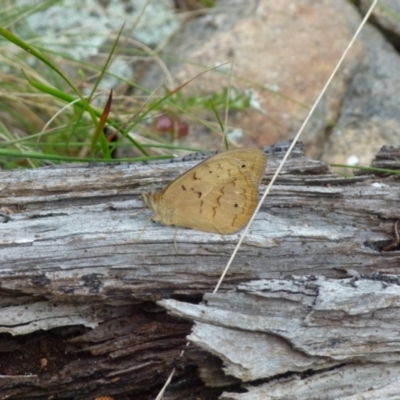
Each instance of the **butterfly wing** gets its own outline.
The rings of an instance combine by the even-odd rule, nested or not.
[[[162,201],[164,210],[168,210],[170,221],[173,225],[211,232],[226,234],[232,234],[241,229],[250,220],[258,201],[258,187],[264,172],[266,161],[266,156],[262,150],[251,148],[240,148],[218,154],[204,161],[182,175],[165,188],[162,194]]]

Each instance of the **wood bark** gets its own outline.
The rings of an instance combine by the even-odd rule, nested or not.
[[[399,365],[398,317],[400,252],[392,229],[400,213],[399,181],[396,175],[369,171],[351,178],[334,175],[325,164],[305,158],[297,147],[255,220],[217,295],[206,294],[202,304],[196,304],[203,294],[212,291],[239,237],[179,229],[176,236],[177,252],[174,246],[175,228],[147,222],[151,212],[143,209],[140,193],[162,188],[171,180],[198,162],[202,155],[167,162],[63,165],[32,170],[0,172],[0,204],[2,215],[0,227],[0,399],[44,398],[50,395],[88,399],[107,393],[121,399],[133,393],[138,398],[149,398],[160,389],[174,364],[178,366],[174,382],[164,398],[187,398],[202,395],[225,399],[276,398],[290,398],[293,393],[309,398],[323,392],[323,398],[352,398],[362,393],[373,397],[370,386],[378,393],[395,393],[398,383],[385,377]],[[374,167],[400,169],[400,149],[384,147],[374,161]],[[288,144],[278,144],[269,149],[268,164],[260,191],[264,189],[283,156]],[[196,322],[189,339],[197,346],[177,361],[191,327],[185,319]],[[262,383],[247,387],[248,393],[237,393],[238,386],[254,381]],[[202,387],[194,370],[187,365],[196,367],[209,388]],[[24,350],[32,363],[22,362]],[[165,316],[164,308],[179,318]],[[215,355],[224,363],[222,370]],[[382,378],[372,382],[370,375]]]

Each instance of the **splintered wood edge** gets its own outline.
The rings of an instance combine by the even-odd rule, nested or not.
[[[171,300],[162,300],[157,303],[166,308],[172,315],[196,322],[188,339],[197,346],[223,359],[225,372],[245,382],[268,378],[291,371],[300,372],[311,369],[321,370],[345,363],[400,363],[400,344],[397,334],[397,323],[400,315],[400,277],[392,277],[330,279],[322,277],[289,277],[285,279],[261,280],[242,284],[234,290],[225,293],[205,294],[203,303],[197,305]]]
[[[246,389],[246,393],[240,393],[224,392],[219,398],[219,400],[274,400],[282,397],[283,392],[286,399],[290,398],[299,400],[320,399],[323,393],[323,398],[330,399],[346,399],[350,400],[361,399],[387,399],[396,398],[400,392],[400,382],[397,378],[400,372],[400,364],[390,364],[372,363],[370,364],[354,364],[342,365],[331,370],[323,371],[317,374],[308,374],[300,377],[295,374],[289,377],[272,380],[267,383],[262,383],[259,385],[243,385],[242,388]],[[264,361],[268,364],[268,358]]]

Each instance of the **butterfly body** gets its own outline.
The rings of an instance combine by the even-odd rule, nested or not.
[[[253,148],[239,148],[217,154],[205,160],[177,178],[160,192],[143,194],[144,201],[153,211],[154,215],[153,220],[166,225],[174,225],[209,232],[225,234],[231,234],[235,233],[244,227],[251,217],[257,205],[258,199],[258,188],[265,169],[266,161],[266,156],[262,150]]]

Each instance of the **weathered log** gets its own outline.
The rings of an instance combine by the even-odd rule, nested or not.
[[[174,227],[166,227],[155,223],[146,225],[150,211],[143,212],[142,192],[162,187],[171,179],[196,163],[184,162],[146,164],[80,165],[1,173],[1,206],[12,211],[1,226],[1,288],[45,297],[55,300],[75,300],[128,301],[133,298],[153,300],[176,294],[200,294],[212,289],[240,235],[221,235],[179,229],[176,237],[178,253],[174,249]],[[400,257],[397,253],[380,253],[381,246],[392,240],[393,223],[399,216],[399,182],[391,178],[384,180],[371,175],[345,178],[330,174],[323,163],[294,156],[288,163],[280,179],[261,209],[223,286],[226,290],[246,280],[280,277],[284,274],[316,274],[330,276],[341,276],[336,268],[356,270],[360,273],[373,272],[397,273]],[[268,181],[280,158],[270,157],[264,182]]]
[[[71,393],[71,397],[89,399],[96,395],[152,392],[162,385],[184,344],[190,325],[168,319],[149,305],[161,299],[196,299],[213,289],[239,235],[220,235],[179,229],[176,237],[177,253],[174,247],[174,228],[152,223],[145,226],[151,211],[143,212],[142,192],[162,188],[172,179],[195,164],[199,157],[187,157],[173,162],[126,164],[79,164],[0,173],[0,205],[4,221],[0,225],[0,333],[0,398],[22,398]],[[347,178],[332,174],[324,163],[306,159],[297,147],[258,215],[221,288],[221,294],[205,296],[209,306],[180,304],[165,300],[159,303],[183,318],[198,321],[190,337],[198,346],[217,354],[225,363],[226,371],[236,378],[207,380],[215,387],[310,370],[317,371],[311,378],[318,380],[318,374],[342,364],[365,362],[367,367],[398,361],[389,355],[388,345],[398,351],[390,334],[385,342],[387,316],[378,312],[381,303],[371,293],[352,293],[351,303],[346,290],[336,291],[335,306],[322,312],[315,304],[326,304],[327,298],[310,290],[310,285],[321,290],[323,281],[348,288],[353,282],[389,285],[391,291],[396,289],[400,254],[394,242],[393,227],[399,216],[399,181],[393,176],[380,177],[370,174]],[[331,330],[332,321],[347,317],[356,303],[358,325],[351,331],[354,337],[338,328],[337,341],[347,340],[359,351],[355,357],[349,346],[341,346],[339,354],[325,353],[306,346],[311,316],[320,316],[321,331],[311,341]],[[21,338],[38,335],[67,357],[57,356],[57,365],[53,351],[38,351],[30,358],[38,367],[36,371],[16,367],[10,360],[21,351]],[[265,343],[265,354],[275,354],[271,367],[264,368],[258,359],[228,363],[237,342],[246,348],[250,336],[252,343]],[[285,334],[268,329],[249,329],[234,322],[250,312],[261,318],[267,311],[277,314],[282,323],[287,322]],[[374,165],[400,169],[400,149],[383,148]],[[286,145],[275,145],[269,152],[268,164],[261,191],[281,160]],[[375,339],[377,351],[367,354],[368,343],[355,340],[373,322],[381,334]],[[179,398],[183,389],[182,385],[169,390],[169,398]],[[184,376],[189,383],[195,376],[178,368],[177,381]],[[222,340],[228,334],[216,332],[228,332],[235,340],[222,347]],[[243,372],[251,362],[260,367],[258,372]],[[284,355],[280,348],[296,348],[296,356],[289,352]],[[205,332],[212,332],[215,337],[203,342]],[[344,304],[346,309],[340,315],[337,304]],[[396,305],[396,294],[391,293],[392,308]],[[268,297],[258,288],[266,284]],[[233,318],[232,325],[226,324],[228,314]],[[293,285],[280,292],[280,285]],[[394,275],[389,282],[382,274]],[[320,346],[326,350],[328,346],[321,340]],[[215,399],[222,389],[212,392]],[[272,322],[266,317],[263,327]],[[300,278],[283,278],[290,274]],[[359,318],[367,312],[370,318]],[[292,294],[297,284],[299,293]],[[203,367],[202,378],[208,375]],[[278,349],[276,354],[266,350]]]
[[[279,398],[278,393],[284,394],[283,398],[309,399],[317,397],[324,393],[323,399],[347,398],[346,396],[368,392],[371,398],[385,398],[378,395],[383,389],[388,390],[392,387],[399,388],[398,375],[386,371],[397,371],[400,367],[400,338],[398,332],[398,323],[400,316],[400,278],[391,276],[363,277],[340,279],[331,279],[309,276],[255,281],[240,285],[236,289],[226,293],[205,295],[202,305],[187,304],[173,300],[163,300],[158,303],[177,316],[197,321],[188,339],[198,347],[206,350],[223,360],[225,373],[244,382],[263,380],[289,374],[286,380],[276,379],[261,385],[246,386],[249,392],[244,395],[225,393],[221,399],[268,399]],[[308,372],[300,386],[302,393],[294,394],[300,389],[297,383],[290,387],[289,382],[297,381],[306,370]],[[365,378],[373,372],[377,374],[373,380]]]

